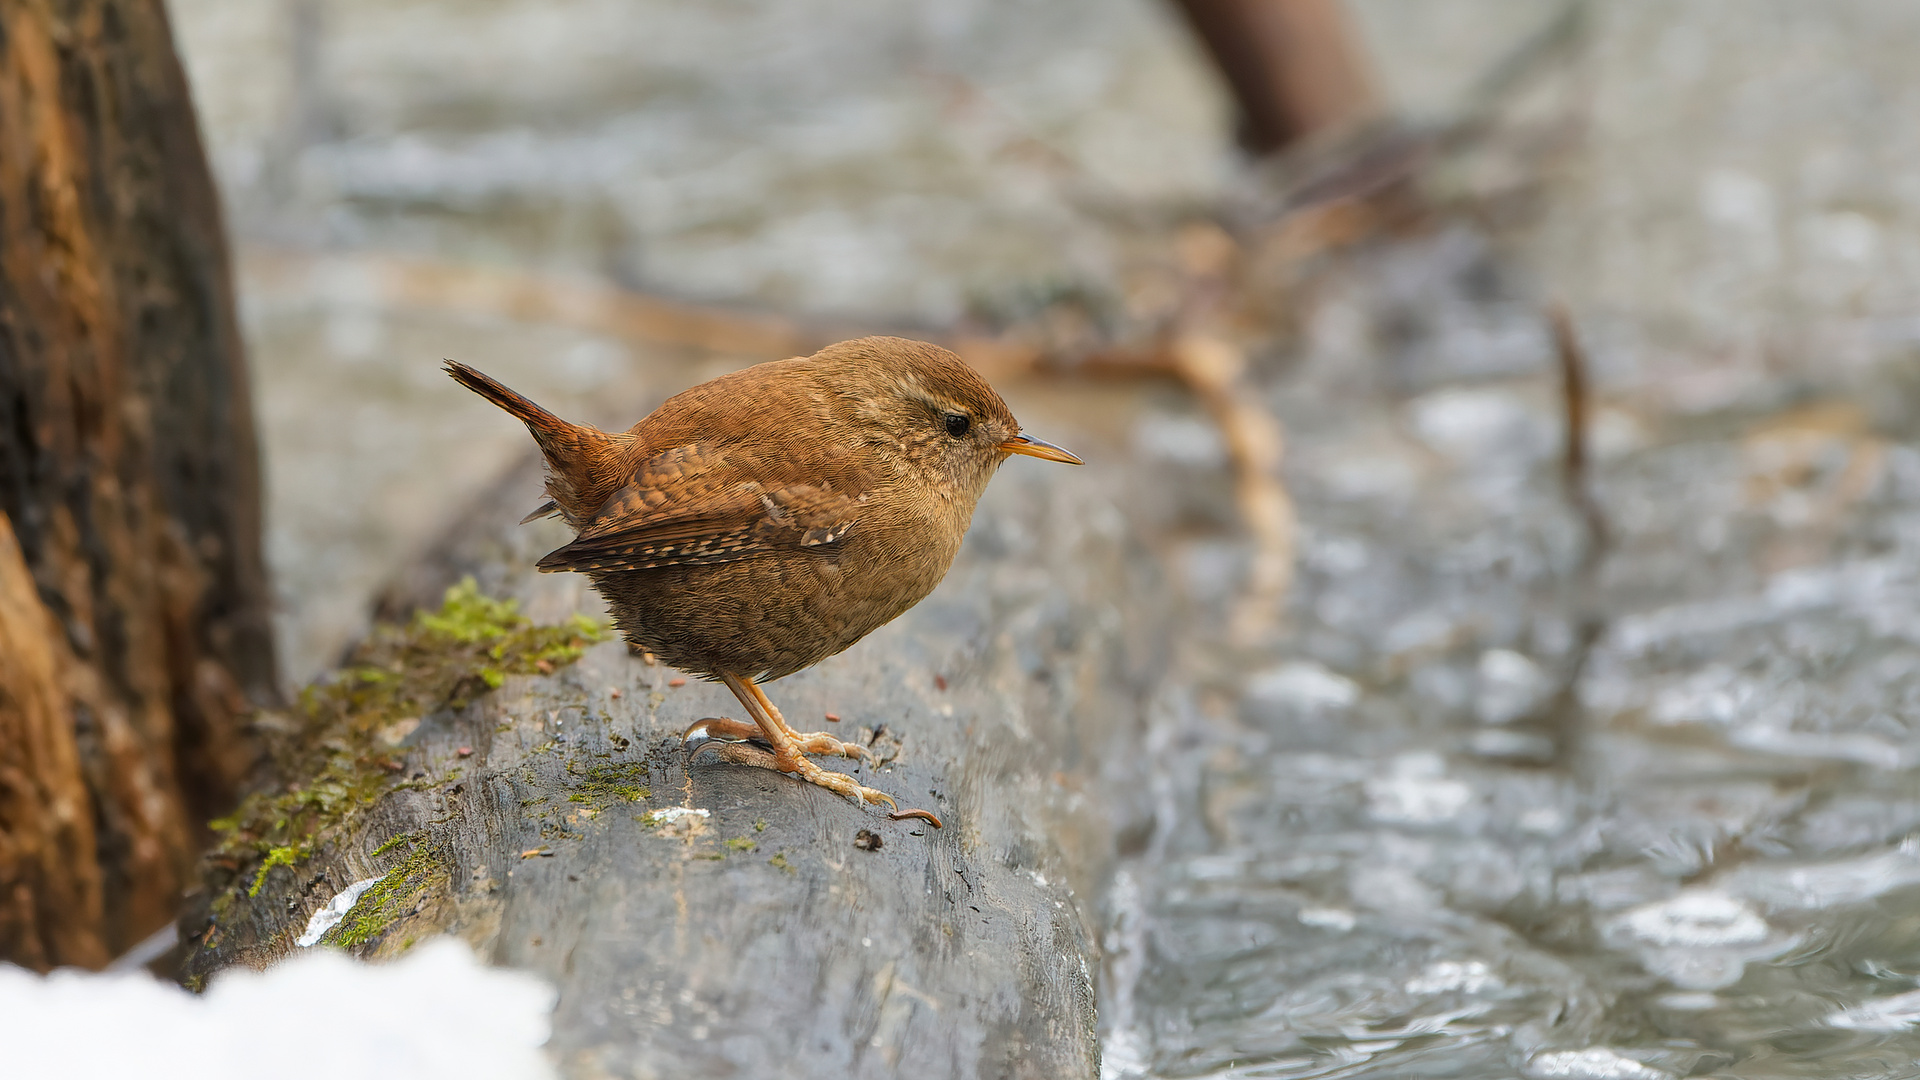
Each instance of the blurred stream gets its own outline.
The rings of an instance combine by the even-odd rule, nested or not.
[[[1107,1077],[1915,1077],[1920,1067],[1920,583],[1920,384],[1904,361],[1796,407],[1676,416],[1664,408],[1601,410],[1595,483],[1612,539],[1590,580],[1582,570],[1587,536],[1562,487],[1560,385],[1554,372],[1488,373],[1486,351],[1446,349],[1444,328],[1402,338],[1423,362],[1409,381],[1400,350],[1310,353],[1270,390],[1294,448],[1287,476],[1307,529],[1283,635],[1252,654],[1203,638],[1233,600],[1232,550],[1197,542],[1178,553],[1205,647],[1191,648],[1154,702],[1141,850],[1122,861],[1107,899]],[[1358,260],[1328,299],[1368,327],[1393,323],[1395,280],[1414,280],[1431,328],[1470,325],[1524,338],[1545,333],[1539,314],[1500,294],[1498,261],[1472,232],[1456,228]]]

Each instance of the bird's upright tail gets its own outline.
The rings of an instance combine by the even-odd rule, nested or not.
[[[538,439],[543,432],[555,436],[569,434],[578,426],[562,419],[541,406],[480,371],[457,361],[445,360],[445,369],[456,381],[523,421]]]
[[[473,367],[447,359],[445,369],[453,379],[525,423],[550,466],[548,490],[569,518],[594,507],[572,505],[605,493],[595,493],[592,479],[603,457],[614,449],[620,438],[592,426],[567,421]]]

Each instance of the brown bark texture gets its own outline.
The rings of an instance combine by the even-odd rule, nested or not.
[[[1267,154],[1299,140],[1367,118],[1378,108],[1378,101],[1358,45],[1338,0],[1176,0],[1232,91],[1240,112],[1240,142],[1253,154]]]
[[[218,203],[161,0],[0,0],[0,511],[7,524],[0,550],[0,958],[36,966],[100,963],[173,917],[207,818],[229,804],[258,754],[246,726],[253,707],[276,694],[251,408]]]

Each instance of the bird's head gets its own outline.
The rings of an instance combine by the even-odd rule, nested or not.
[[[951,351],[929,343],[889,337],[867,337],[823,348],[814,358],[826,370],[862,440],[890,454],[940,492],[976,501],[1000,464],[1015,453],[1077,465],[1081,459],[1061,448],[1026,435],[999,394],[971,367]]]

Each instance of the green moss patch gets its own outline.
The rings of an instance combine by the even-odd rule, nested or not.
[[[320,940],[343,949],[352,949],[374,942],[400,919],[413,912],[421,897],[431,888],[444,882],[447,876],[443,862],[426,846],[415,847],[404,860],[363,893],[338,924]]]
[[[303,689],[293,710],[267,719],[275,774],[292,780],[285,788],[251,794],[234,814],[211,823],[217,839],[212,865],[229,868],[234,877],[224,890],[216,884],[215,915],[219,917],[233,904],[243,870],[257,863],[246,890],[256,897],[274,867],[295,866],[351,825],[351,816],[397,788],[426,786],[400,776],[396,752],[378,734],[396,721],[464,707],[514,674],[548,673],[579,658],[588,646],[610,635],[602,624],[578,614],[560,625],[537,625],[519,612],[517,602],[484,596],[470,577],[447,591],[439,610],[418,612],[407,624],[377,626],[336,673]]]
[[[648,779],[648,769],[640,761],[597,765],[582,769],[572,762],[567,767],[569,786],[567,798],[570,802],[604,805],[616,800],[634,802],[651,798],[652,792],[644,782]]]
[[[398,834],[385,841],[371,853],[371,857],[378,858],[403,845],[418,842],[423,834],[417,830],[416,832]]]
[[[250,898],[257,897],[263,886],[269,872],[280,865],[290,867],[310,856],[310,850],[305,844],[298,847],[286,846],[272,847],[268,851],[246,893]]]

